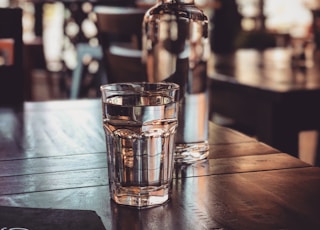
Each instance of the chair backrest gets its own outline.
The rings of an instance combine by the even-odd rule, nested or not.
[[[22,8],[0,8],[0,105],[17,106],[23,103],[25,94],[24,89],[23,62],[23,51],[22,28]]]
[[[143,81],[147,80],[146,70],[145,66],[142,62],[141,57],[142,53],[141,49],[142,35],[142,23],[145,11],[146,10],[132,7],[95,6],[94,11],[97,16],[97,20],[98,38],[103,50],[104,60],[108,83],[122,82]]]

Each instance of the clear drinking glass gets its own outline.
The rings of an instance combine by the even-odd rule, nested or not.
[[[208,17],[195,5],[194,0],[158,0],[156,5],[150,8],[145,14],[143,22],[143,60],[146,64],[149,82],[173,82],[179,84],[180,88],[179,117],[179,125],[177,133],[175,159],[176,163],[192,163],[207,158],[209,153],[208,134],[208,106],[207,71],[207,62],[210,52],[210,48],[208,36]]]
[[[179,85],[172,83],[147,83],[138,82],[134,83],[119,83],[103,85],[101,87],[103,111],[103,123],[106,139],[106,145],[108,165],[110,196],[118,204],[133,206],[140,208],[162,204],[169,199],[174,165],[175,136],[178,119],[178,109]]]

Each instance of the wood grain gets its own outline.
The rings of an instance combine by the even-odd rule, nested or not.
[[[24,110],[20,111],[1,108],[0,114],[0,205],[20,207],[71,209],[96,211],[101,218],[106,229],[211,229],[320,229],[319,213],[320,201],[320,169],[303,162],[298,159],[236,131],[210,123],[209,135],[210,149],[209,159],[195,164],[175,166],[172,194],[170,201],[158,207],[140,210],[116,205],[109,199],[108,178],[104,136],[101,119],[101,106],[99,100],[77,100],[75,101],[65,101],[30,103],[25,103]]]
[[[15,206],[43,207],[96,210],[104,222],[106,229],[162,229],[213,229],[217,228],[230,229],[315,229],[320,226],[317,210],[320,204],[318,196],[320,189],[320,172],[318,168],[309,167],[307,168],[278,170],[263,172],[255,172],[236,174],[215,175],[206,177],[197,177],[174,180],[171,200],[166,204],[159,207],[139,211],[135,209],[119,206],[110,201],[107,186],[99,186],[80,188],[0,196],[0,203]]]
[[[240,49],[235,54],[229,55],[213,55],[215,61],[220,61],[220,63],[210,62],[208,67],[210,74],[209,78],[210,110],[211,115],[216,113],[230,118],[237,124],[245,127],[253,132],[257,139],[293,156],[299,157],[299,147],[298,143],[299,133],[303,131],[313,130],[320,131],[320,110],[318,105],[313,103],[320,100],[319,67],[319,52],[314,57],[314,65],[302,71],[289,65],[284,68],[269,67],[265,55],[276,55],[277,49],[269,49],[261,52],[248,49]]]

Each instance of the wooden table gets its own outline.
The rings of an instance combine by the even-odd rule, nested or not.
[[[102,128],[100,100],[86,100],[39,102],[25,103],[23,111],[6,108],[0,108],[0,205],[7,206],[67,209],[83,209],[94,210],[101,217],[106,229],[247,229],[320,229],[320,168],[313,167],[291,156],[236,131],[210,123],[210,155],[209,160],[195,165],[176,167],[173,184],[172,199],[164,205],[149,209],[140,210],[119,206],[110,201],[108,190],[107,169],[104,134]]]
[[[211,113],[218,113],[234,119],[235,121],[253,129],[256,135],[259,140],[294,156],[298,156],[298,136],[300,131],[311,130],[320,130],[320,107],[318,104],[320,100],[320,83],[319,54],[315,57],[314,66],[306,69],[292,68],[285,59],[280,60],[281,50],[277,50],[268,50],[263,53],[253,50],[239,50],[235,55],[218,57],[218,65],[211,65],[210,70],[210,87]]]

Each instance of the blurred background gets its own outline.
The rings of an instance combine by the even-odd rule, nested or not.
[[[0,0],[0,7],[21,7],[23,11],[23,31],[25,74],[29,75],[31,89],[26,99],[30,101],[39,101],[59,99],[69,99],[72,77],[75,71],[80,65],[84,67],[84,75],[81,84],[79,98],[91,98],[98,97],[97,90],[97,76],[101,67],[99,60],[91,55],[85,55],[79,60],[77,46],[84,43],[94,47],[98,47],[97,29],[95,25],[96,18],[93,9],[94,5],[101,4],[106,5],[133,6],[147,9],[157,2],[153,0],[97,0],[93,1],[73,0]],[[219,66],[219,58],[233,56],[236,51],[241,49],[252,50],[260,52],[272,48],[283,48],[278,52],[272,52],[272,58],[266,51],[267,59],[273,59],[273,63],[268,67],[273,68],[275,59],[279,68],[289,47],[293,59],[289,62],[295,61],[294,65],[300,65],[300,59],[303,59],[303,68],[313,67],[313,56],[320,47],[320,0],[195,0],[196,4],[203,9],[209,18],[211,52],[216,55],[211,61],[216,68],[220,68],[227,74],[234,74],[228,66]],[[307,142],[316,143],[317,133],[306,132],[302,137]],[[315,144],[304,146],[301,152],[307,153],[315,151]],[[256,53],[247,52],[244,59],[257,61]],[[246,71],[243,76],[249,78],[254,75],[247,71],[246,65],[241,65],[238,71]],[[305,154],[311,159],[302,159],[311,163],[313,155]],[[214,73],[215,69],[210,69],[208,71]],[[287,80],[280,77],[276,80]]]
[[[29,58],[37,59],[31,69],[33,78],[37,79],[36,83],[44,83],[39,87],[34,83],[32,88],[40,90],[33,90],[29,100],[44,100],[62,98],[68,98],[72,72],[77,66],[77,54],[76,45],[83,42],[98,46],[97,31],[95,24],[95,16],[92,11],[94,4],[121,5],[127,5],[147,8],[155,4],[156,0],[120,0],[80,1],[24,0],[0,0],[0,7],[17,6],[23,8],[23,39],[26,45],[33,45],[33,49],[36,50],[35,43],[39,45],[39,50],[32,52],[39,54]],[[274,46],[286,46],[296,38],[298,46],[308,46],[312,51],[320,46],[320,18],[319,1],[315,0],[195,0],[196,4],[204,10],[210,19],[211,48],[214,53],[221,54],[227,54],[241,48],[250,48],[261,50]],[[95,91],[91,95],[89,85],[93,74],[99,70],[99,63],[89,57],[84,62],[88,76],[86,83],[88,89],[83,91],[80,96],[86,97],[95,96]],[[50,74],[50,82],[47,78],[46,74]],[[43,54],[40,49],[42,44]]]

